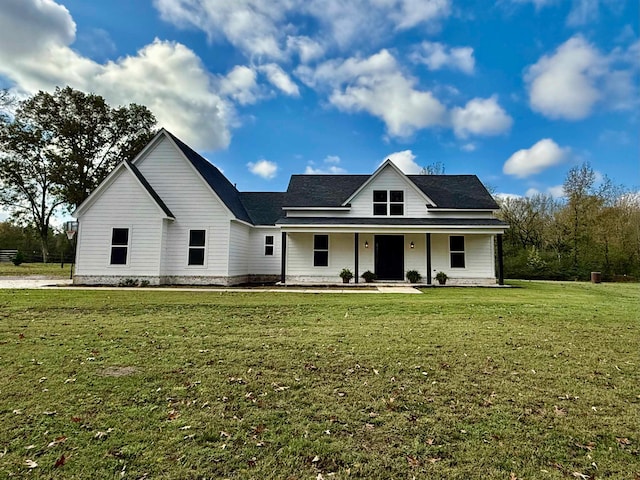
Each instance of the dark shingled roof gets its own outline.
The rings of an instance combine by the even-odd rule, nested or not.
[[[200,174],[234,215],[239,219],[251,223],[251,220],[240,198],[239,192],[217,168],[168,131],[165,130],[187,158],[194,166]]]
[[[428,197],[435,202],[438,208],[469,209],[498,209],[499,207],[493,198],[475,175],[408,175],[407,177]],[[343,204],[372,175],[293,175],[289,183],[287,194],[286,207],[337,207]]]
[[[254,225],[275,225],[277,220],[284,216],[282,208],[286,202],[286,192],[240,192],[240,198]]]
[[[480,181],[476,175],[409,175],[408,178],[436,204],[437,208],[474,209],[499,209],[498,205]]]
[[[338,207],[366,181],[372,175],[292,175],[289,184],[287,191],[286,207]]]
[[[138,169],[138,168],[129,161],[125,160],[127,165],[158,205],[164,212],[168,217],[175,218],[172,213],[160,197],[151,186],[146,179]]]
[[[385,225],[392,226],[413,225],[418,226],[422,225],[429,226],[492,226],[504,227],[508,225],[504,222],[496,218],[476,219],[434,218],[379,217],[371,217],[357,218],[345,217],[341,218],[337,217],[288,217],[280,219],[277,223],[279,225]]]

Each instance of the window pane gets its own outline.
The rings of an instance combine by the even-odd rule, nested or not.
[[[373,207],[373,214],[376,215],[386,216],[387,214],[387,204],[385,203],[383,204],[374,204]]]
[[[404,204],[400,203],[398,204],[391,204],[390,207],[390,215],[403,215],[403,208]]]
[[[205,230],[190,230],[189,243],[189,247],[201,247],[205,246]]]
[[[124,246],[128,245],[128,228],[114,228],[112,231],[112,245],[124,245]]]
[[[127,256],[127,252],[128,248],[126,247],[112,247],[111,250],[110,265],[126,265]]]
[[[328,251],[315,251],[314,254],[314,266],[328,266]]]
[[[390,201],[393,202],[403,202],[403,191],[391,191],[390,194]]]
[[[373,201],[376,202],[386,202],[387,200],[387,192],[388,191],[385,190],[381,191],[374,191],[373,194]]]
[[[202,248],[190,248],[188,256],[188,265],[204,265],[204,256],[205,250]]]
[[[265,248],[265,255],[267,256],[271,256],[273,255],[274,249],[273,245],[266,245]]]
[[[315,235],[314,238],[314,250],[328,250],[328,235]]]
[[[463,252],[464,250],[464,236],[451,236],[450,239],[450,251],[454,251]]]
[[[463,253],[451,253],[451,267],[454,268],[465,268],[465,254]]]
[[[273,245],[274,243],[274,236],[265,236],[265,245]]]

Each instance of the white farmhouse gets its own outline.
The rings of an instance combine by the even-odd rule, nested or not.
[[[122,162],[73,213],[79,222],[75,284],[117,284],[128,279],[145,280],[152,284],[227,285],[270,282],[293,283],[336,283],[343,268],[351,269],[357,282],[364,271],[375,272],[379,281],[405,281],[406,271],[415,270],[422,274],[423,282],[431,285],[435,272],[443,271],[449,278],[448,284],[502,284],[502,234],[508,226],[494,216],[499,207],[475,175],[406,175],[388,160],[371,175],[292,175],[287,192],[239,192],[218,169],[169,132],[163,128],[132,162]]]

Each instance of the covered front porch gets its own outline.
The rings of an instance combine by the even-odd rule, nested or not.
[[[484,225],[480,228],[466,227],[450,228],[415,228],[397,227],[389,228],[361,226],[357,227],[313,226],[292,225],[282,228],[280,284],[336,284],[341,282],[339,274],[345,268],[350,270],[354,276],[352,283],[357,284],[366,283],[361,276],[365,272],[375,273],[376,282],[388,284],[407,283],[407,272],[415,269],[421,276],[420,284],[434,285],[436,272],[445,272],[449,285],[502,285],[504,281],[502,271],[502,229]]]

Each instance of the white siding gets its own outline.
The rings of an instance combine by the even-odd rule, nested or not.
[[[257,275],[276,275],[281,273],[281,232],[279,227],[256,227],[251,229],[249,237],[249,248],[248,257],[250,260],[250,273]],[[269,256],[265,255],[265,236],[270,235],[274,237],[274,252],[273,256]]]
[[[162,271],[164,275],[181,276],[195,275],[202,276],[228,275],[230,226],[231,214],[201,178],[189,162],[185,160],[167,138],[163,138],[136,165],[154,189],[163,200],[175,217],[175,221],[168,225],[165,252]],[[189,231],[192,229],[202,229],[207,230],[205,266],[187,266]]]
[[[404,217],[425,217],[429,215],[426,206],[426,201],[407,180],[403,178],[391,168],[387,167],[379,173],[377,177],[358,194],[351,202],[351,211],[349,215],[353,217],[373,217],[373,190],[400,190],[404,191]]]
[[[493,235],[464,235],[465,241],[465,268],[450,268],[450,262],[449,239],[449,234],[434,234],[432,237],[432,268],[437,272],[442,271],[452,278],[495,278],[495,269],[493,251]]]
[[[230,226],[229,259],[229,276],[242,275],[248,275],[249,271],[249,233],[250,227],[233,221]]]
[[[159,262],[162,243],[163,215],[148,194],[129,171],[122,168],[111,184],[95,201],[80,219],[80,230],[78,236],[78,249],[76,275],[119,276],[159,276]],[[128,261],[127,265],[110,265],[112,228],[129,228],[129,238]]]
[[[354,234],[329,234],[329,259],[327,267],[313,267],[313,234],[309,233],[288,234],[287,245],[287,276],[294,276],[315,277],[322,281],[341,281],[339,274],[343,268],[349,268],[353,273],[355,266],[353,250],[354,246]]]

